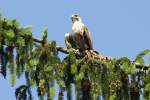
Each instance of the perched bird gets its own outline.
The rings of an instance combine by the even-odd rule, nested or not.
[[[67,47],[69,43],[70,45],[71,43],[72,48],[78,49],[81,53],[82,52],[86,50],[93,50],[92,39],[91,34],[88,29],[84,24],[82,21],[81,17],[79,15],[75,14],[76,15],[72,15],[71,18],[73,24],[72,26],[72,30],[70,34],[68,33],[65,34],[65,40]]]

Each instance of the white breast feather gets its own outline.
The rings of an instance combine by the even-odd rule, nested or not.
[[[80,21],[77,21],[73,23],[72,29],[73,33],[83,33],[84,24]]]

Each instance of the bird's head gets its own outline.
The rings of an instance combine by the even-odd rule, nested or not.
[[[81,15],[75,14],[71,16],[71,19],[73,23],[77,21],[82,21],[80,16]]]

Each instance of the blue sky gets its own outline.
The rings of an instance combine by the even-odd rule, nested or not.
[[[64,34],[71,31],[71,23],[70,16],[75,13],[79,13],[82,17],[83,21],[88,27],[92,34],[93,38],[93,42],[95,50],[99,51],[105,55],[115,57],[121,57],[126,56],[132,59],[141,51],[145,49],[150,49],[149,43],[150,31],[150,1],[148,0],[81,0],[26,0],[0,0],[0,8],[2,9],[3,15],[9,18],[14,19],[14,18],[20,21],[22,26],[29,25],[33,25],[33,30],[34,36],[39,38],[41,37],[41,33],[44,27],[48,25],[49,31],[49,40],[56,40],[60,46],[64,46]],[[5,81],[0,76],[0,98],[4,98],[8,100],[14,100],[11,93],[13,89],[9,85],[9,77]],[[18,81],[18,84],[23,81]]]

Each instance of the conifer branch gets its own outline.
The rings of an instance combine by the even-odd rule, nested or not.
[[[135,64],[136,68],[140,69],[147,70],[150,68],[150,64],[141,65],[138,63],[132,62]],[[110,60],[114,58],[109,57],[99,54],[94,54],[97,60],[98,59],[105,60]],[[63,54],[67,54],[70,52],[65,48],[60,46],[56,46],[56,49],[60,52],[65,53]],[[42,45],[43,41],[33,37],[34,38],[32,38],[34,42],[41,43]]]

